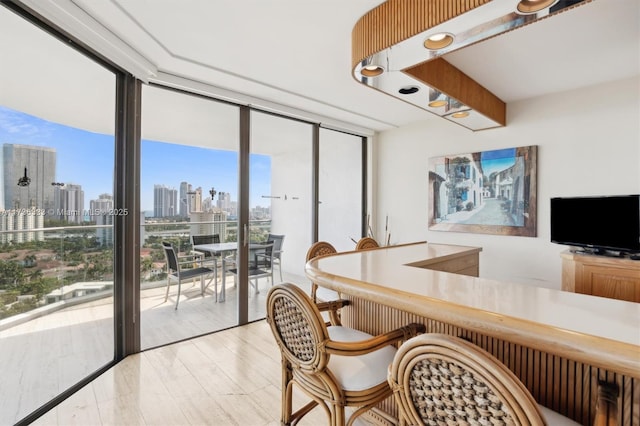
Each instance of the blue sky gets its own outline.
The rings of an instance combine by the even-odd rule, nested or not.
[[[90,132],[54,123],[4,107],[0,105],[0,144],[9,143],[51,147],[56,149],[56,182],[81,184],[85,194],[85,209],[89,207],[89,200],[95,199],[102,193],[113,194],[114,136]],[[232,200],[237,201],[238,171],[238,156],[236,152],[209,149],[143,140],[141,152],[141,202],[143,210],[153,210],[153,187],[156,183],[179,189],[180,182],[185,181],[191,184],[195,188],[202,187],[205,199],[212,186],[218,191],[230,192]],[[270,194],[271,161],[269,156],[261,155],[251,155],[251,207],[269,204],[268,200],[262,199],[261,196]]]
[[[515,148],[508,148],[499,150],[485,151],[481,153],[481,160],[483,172],[487,178],[491,173],[501,171],[515,164]]]

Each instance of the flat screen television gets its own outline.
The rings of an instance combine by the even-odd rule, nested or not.
[[[597,254],[619,256],[630,254],[640,253],[640,195],[618,195],[614,196],[566,197],[551,198],[550,210],[551,242],[572,246],[581,251]]]

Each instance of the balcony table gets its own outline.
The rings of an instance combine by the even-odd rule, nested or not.
[[[223,302],[225,301],[226,273],[226,254],[236,252],[238,248],[238,242],[226,242],[224,243],[215,243],[194,245],[193,249],[197,251],[208,252],[214,257],[220,255],[222,259],[221,265],[223,274],[222,277],[222,288],[220,297],[218,301]],[[249,248],[250,251],[262,250],[270,246],[270,244],[262,243],[250,243]],[[217,261],[214,264],[214,278],[217,283],[218,275]]]

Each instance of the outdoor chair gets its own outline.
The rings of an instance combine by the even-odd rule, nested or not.
[[[261,246],[262,253],[256,253],[254,261],[250,262],[248,274],[250,284],[254,289],[256,294],[260,293],[258,283],[259,278],[268,278],[273,286],[273,242],[267,241],[262,248]],[[237,284],[237,277],[239,269],[237,267],[233,268],[227,268],[226,271],[234,275],[234,280]],[[259,265],[256,258],[261,255],[262,263]]]
[[[557,413],[537,404],[525,386],[504,364],[483,349],[458,337],[435,333],[427,333],[410,339],[401,345],[389,367],[388,379],[398,406],[401,425],[472,424],[528,425],[577,425],[579,424]]]
[[[271,244],[273,245],[270,250],[270,253],[256,253],[255,260],[256,267],[264,267],[272,268],[277,264],[279,272],[281,283],[283,279],[281,264],[281,256],[283,252],[282,247],[285,236],[283,235],[268,234],[267,239],[267,244]]]
[[[219,234],[209,234],[207,235],[192,235],[191,238],[192,246],[203,244],[220,244],[220,238]],[[194,248],[194,252],[201,253],[206,261],[212,261],[217,264],[220,260],[220,255],[216,256],[212,255],[212,253],[204,251],[200,251]]]
[[[208,267],[202,266],[203,256],[198,254],[192,254],[179,257],[171,244],[167,242],[162,242],[163,247],[167,264],[167,285],[164,302],[168,301],[169,289],[172,279],[177,280],[178,286],[175,309],[177,310],[181,292],[181,286],[182,282],[191,279],[200,278],[201,293],[203,296],[208,284],[205,286],[205,276],[211,275],[210,284],[215,274],[215,270]],[[217,281],[214,286],[217,299]]]
[[[392,394],[386,379],[386,371],[397,349],[392,345],[424,331],[424,325],[413,324],[376,336],[342,326],[326,326],[320,311],[339,308],[338,302],[315,304],[303,290],[291,283],[282,283],[271,288],[267,297],[267,319],[282,355],[282,391],[281,424],[286,425],[295,424],[316,406],[321,405],[329,417],[329,425],[352,425],[355,419]],[[293,386],[299,386],[312,400],[294,412],[292,400]],[[345,407],[356,407],[347,422]]]

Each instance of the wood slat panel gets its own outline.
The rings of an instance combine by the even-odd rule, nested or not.
[[[506,125],[506,104],[499,98],[461,71],[442,58],[436,58],[431,60],[406,69],[405,72],[428,85],[452,97],[461,101],[466,105],[478,111],[501,125]]]
[[[344,325],[356,328],[371,334],[377,335],[412,322],[424,323],[428,331],[458,336],[467,339],[492,354],[518,376],[539,403],[560,413],[586,426],[593,424],[595,414],[598,380],[604,380],[610,383],[616,383],[620,389],[620,395],[618,399],[618,425],[640,426],[640,379],[622,375],[614,371],[602,369],[532,348],[502,340],[438,321],[408,313],[373,302],[347,295],[342,296],[351,301],[350,306],[342,310],[342,321]],[[386,400],[377,407],[392,416],[397,417],[397,409],[393,400]]]
[[[493,0],[460,0],[456,2],[449,0],[388,0],[360,18],[352,30],[352,69],[358,63],[364,59],[391,46],[464,13]]]

